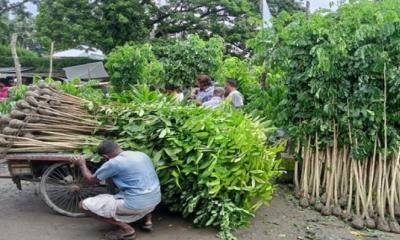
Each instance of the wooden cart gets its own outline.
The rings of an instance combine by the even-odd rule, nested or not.
[[[85,215],[80,212],[78,205],[80,201],[86,198],[107,192],[107,184],[103,183],[96,185],[88,185],[84,181],[79,167],[69,163],[69,161],[73,155],[61,154],[38,153],[36,154],[12,154],[6,155],[4,159],[10,174],[7,176],[0,176],[0,178],[11,178],[19,190],[22,190],[21,181],[39,182],[40,194],[42,198],[49,207],[58,213],[66,216],[75,217],[80,217]],[[95,171],[99,166],[98,164],[88,163],[88,167],[91,171]]]

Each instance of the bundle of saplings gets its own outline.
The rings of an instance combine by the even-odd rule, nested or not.
[[[113,95],[109,106],[103,107],[98,114],[105,122],[115,126],[108,137],[115,138],[125,149],[140,150],[149,154],[154,162],[162,185],[163,201],[172,211],[178,212],[191,219],[197,226],[213,226],[220,229],[220,239],[235,239],[231,232],[239,227],[248,224],[253,216],[255,210],[271,199],[273,191],[271,179],[279,174],[275,157],[278,151],[282,150],[282,145],[266,146],[267,133],[273,130],[268,123],[253,119],[245,115],[240,111],[225,109],[210,110],[188,105],[177,105],[175,101],[169,101],[152,91],[142,87],[131,91],[122,93],[118,95]]]
[[[298,14],[291,16],[284,14],[276,19],[270,36],[273,50],[272,64],[285,72],[284,78],[288,88],[286,99],[286,115],[293,140],[297,145],[297,169],[299,173],[295,178],[296,194],[300,199],[301,206],[305,207],[312,206],[324,215],[335,215],[351,222],[354,227],[361,228],[365,227],[400,233],[398,221],[400,216],[400,146],[399,142],[400,98],[400,0],[383,0],[381,1],[352,1],[353,3],[344,5],[335,12],[323,12],[310,15]]]
[[[14,153],[49,152],[72,151],[80,149],[84,146],[99,144],[99,140],[92,136],[96,130],[107,128],[107,126],[103,126],[88,112],[87,107],[88,101],[65,93],[45,84],[31,85],[28,91],[25,92],[22,99],[18,100],[10,110],[9,114],[4,114],[0,116],[0,144],[1,152]]]

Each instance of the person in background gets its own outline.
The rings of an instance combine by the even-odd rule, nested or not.
[[[223,98],[225,93],[224,88],[218,87],[216,87],[214,91],[213,97],[208,101],[203,103],[202,106],[202,107],[206,108],[210,108],[213,109],[217,107],[223,102]]]
[[[7,87],[6,86],[4,83],[0,83],[0,102],[3,101],[4,101],[8,98],[9,94],[9,88]]]
[[[176,96],[177,103],[178,101],[179,103],[183,101],[184,99],[184,94],[182,90],[181,86],[176,86],[175,90]]]
[[[199,105],[203,104],[203,103],[208,101],[213,97],[214,91],[214,87],[211,80],[209,76],[205,75],[199,75],[196,77],[198,88],[196,88],[192,89],[191,98],[196,100]]]
[[[178,103],[182,102],[184,99],[184,95],[182,91],[180,86],[175,85],[171,84],[167,84],[165,87],[165,93],[174,97]]]
[[[231,101],[231,103],[234,107],[239,108],[243,106],[244,104],[243,96],[242,95],[237,89],[237,82],[233,79],[228,79],[225,84],[225,90],[228,95],[227,97],[228,101]]]
[[[117,195],[102,194],[82,200],[79,205],[82,211],[98,220],[118,227],[118,231],[110,232],[105,236],[109,239],[115,239],[130,240],[135,239],[136,235],[135,229],[128,224],[144,218],[144,223],[140,226],[144,230],[152,230],[152,218],[151,214],[155,208],[161,201],[160,183],[151,159],[144,153],[136,151],[123,151],[120,146],[112,141],[108,140],[102,143],[98,148],[98,154],[102,156],[106,161],[94,174],[87,168],[86,161],[82,156],[74,157],[71,162],[79,166],[85,181],[89,184],[97,184],[111,178],[120,191]]]

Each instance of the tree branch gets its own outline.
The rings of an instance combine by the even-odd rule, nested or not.
[[[15,3],[9,4],[2,8],[0,8],[0,15],[1,15],[7,12],[17,8],[21,7],[26,3],[33,1],[31,0],[22,0],[22,1]]]

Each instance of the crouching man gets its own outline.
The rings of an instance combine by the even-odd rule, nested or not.
[[[98,153],[107,160],[93,175],[87,167],[85,159],[81,157],[75,157],[72,162],[77,164],[80,168],[85,180],[89,183],[95,184],[105,180],[111,178],[119,190],[119,193],[115,195],[103,194],[85,199],[80,204],[80,208],[91,216],[106,223],[119,227],[117,231],[111,232],[106,235],[107,239],[126,240],[136,239],[135,230],[128,224],[144,218],[142,228],[146,230],[151,230],[152,224],[151,213],[160,202],[161,200],[160,183],[151,160],[144,152],[124,151],[115,143],[111,141],[104,141],[98,148]]]

